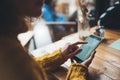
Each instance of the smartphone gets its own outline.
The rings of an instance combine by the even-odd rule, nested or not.
[[[93,50],[94,51],[96,49],[101,42],[103,40],[99,37],[94,35],[91,35],[89,36],[84,40],[89,43],[85,44],[83,44],[79,47],[83,50],[81,52],[76,55],[75,55],[74,59],[79,62],[83,62],[84,61],[89,57]]]

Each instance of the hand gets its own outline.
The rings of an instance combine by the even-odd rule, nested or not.
[[[83,62],[80,64],[86,65],[88,68],[91,63],[95,55],[96,51],[95,51],[93,52],[92,53],[89,58],[88,58]]]
[[[72,44],[68,43],[66,44],[64,48],[63,46],[62,52],[63,58],[66,60],[73,57],[80,51],[82,50],[76,45],[81,44],[86,44],[88,42],[77,42]]]

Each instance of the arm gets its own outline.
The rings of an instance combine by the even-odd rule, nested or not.
[[[86,80],[87,77],[85,76],[87,76],[88,68],[92,61],[95,55],[96,51],[94,51],[90,56],[89,58],[88,58],[83,62],[81,64],[77,63],[72,63],[68,71],[68,73],[66,79],[67,80]]]
[[[65,62],[67,60],[63,59],[61,51],[61,49],[59,49],[55,51],[51,54],[48,53],[43,56],[35,58],[35,60],[41,64],[45,69],[47,71],[51,71],[55,69]]]
[[[86,42],[78,42],[71,44],[69,43],[65,45],[62,49],[59,49],[55,51],[51,54],[49,54],[49,53],[41,57],[35,58],[35,60],[41,64],[45,69],[45,70],[49,71],[54,70],[62,64],[68,59],[73,57],[75,55],[80,51],[80,48],[76,45],[81,44],[86,44]]]

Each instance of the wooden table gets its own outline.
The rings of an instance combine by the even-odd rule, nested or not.
[[[90,78],[87,80],[120,80],[120,50],[114,49],[109,47],[110,44],[116,40],[120,38],[120,30],[114,30],[106,29],[105,32],[105,38],[106,40],[102,42],[98,48],[96,50],[97,52],[93,61],[89,68],[89,74],[88,78]],[[47,52],[51,52],[60,47],[63,47],[65,43],[70,42],[74,42],[79,41],[78,36],[78,34],[76,33],[65,37],[62,39],[56,42],[42,48],[35,50],[33,53],[34,56],[39,56],[43,55],[43,53]],[[66,71],[65,71],[62,69],[58,69],[55,73],[59,79],[64,80],[66,75]],[[67,68],[70,64],[70,63],[69,59],[65,64],[61,65]]]

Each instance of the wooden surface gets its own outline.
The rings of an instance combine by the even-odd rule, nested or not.
[[[106,29],[105,34],[105,39],[96,50],[97,52],[93,61],[89,68],[89,73],[88,80],[120,80],[120,50],[114,49],[109,47],[110,44],[116,40],[120,38],[120,30],[112,30]],[[39,49],[33,52],[34,57],[35,56],[39,56],[43,55],[44,52],[51,52],[60,47],[63,47],[65,43],[70,42],[74,42],[79,41],[78,36],[78,34],[76,33],[74,34],[72,34],[63,38],[63,39],[58,41],[54,43]],[[66,75],[66,70],[59,68],[61,69],[56,70],[55,74],[60,80],[64,80]],[[69,67],[70,63],[69,59],[65,64],[61,65],[67,68]]]

